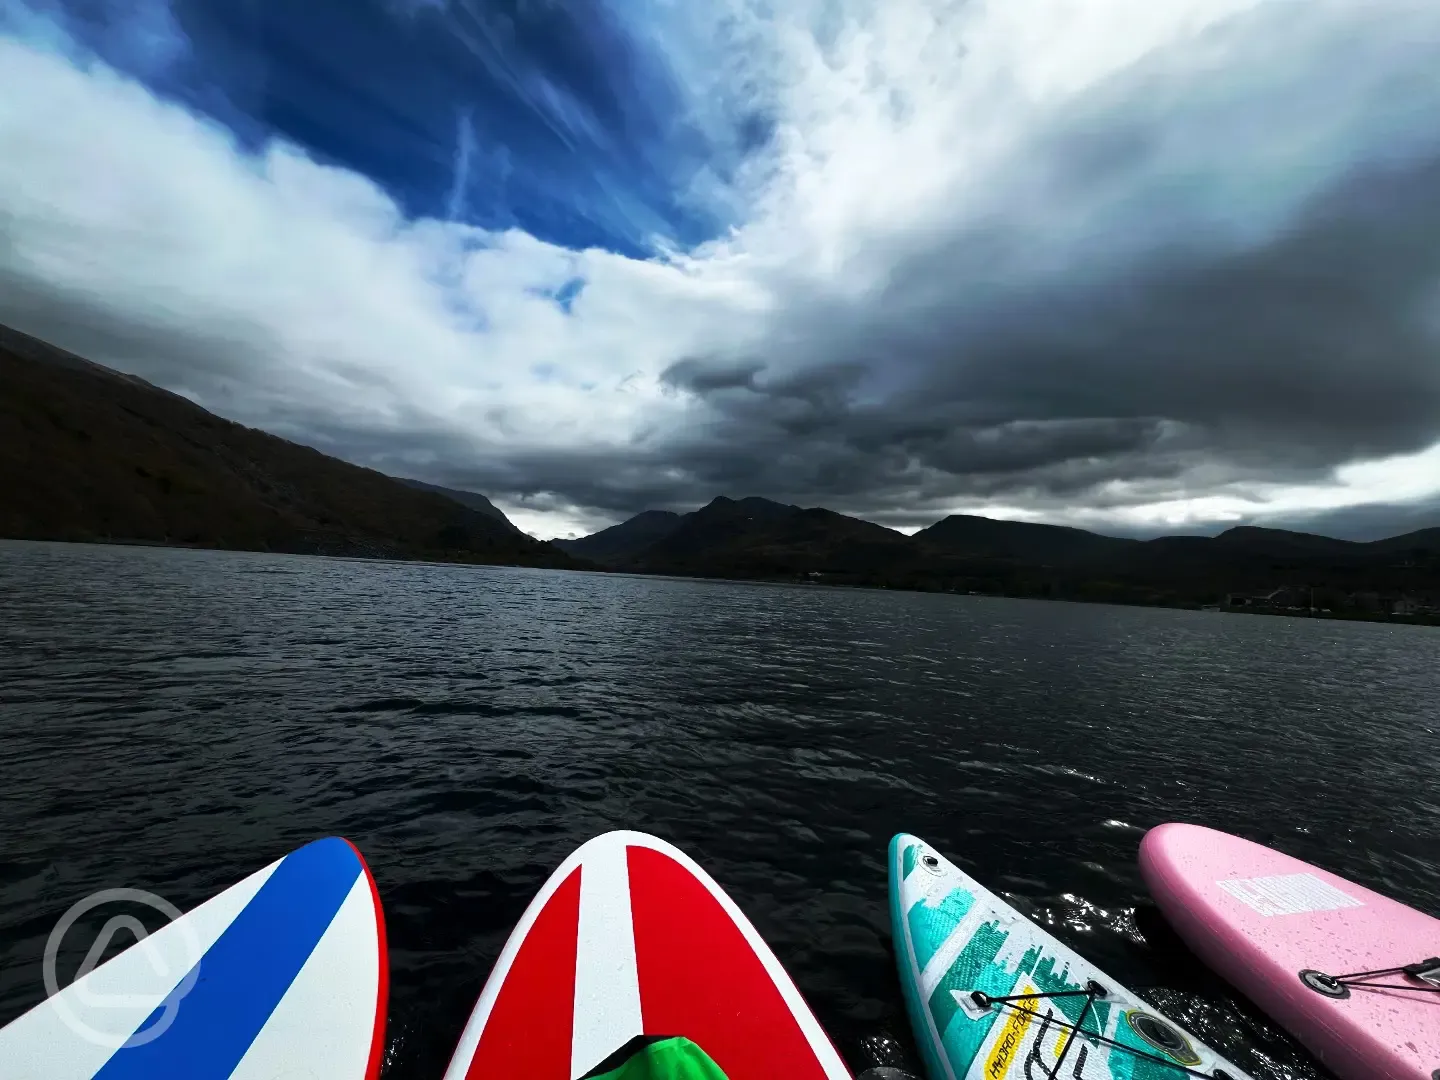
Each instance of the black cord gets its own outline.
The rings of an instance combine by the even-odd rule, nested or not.
[[[970,995],[977,1005],[988,1008],[992,1004],[1017,1013],[1040,1019],[1072,1033],[1059,1062],[1054,1066],[1057,1071],[1076,1034],[1088,1039],[1179,1070],[1186,1075],[1208,1080],[1214,1080],[1213,1076],[1194,1070],[1171,1059],[1129,1046],[1095,1032],[1087,1031],[1076,1024],[1054,1018],[1054,1014],[1049,1012],[1042,1015],[1038,1011],[1013,1004],[1018,1001],[1067,996],[1086,996],[1088,1001],[1079,1018],[1082,1023],[1089,1007],[1100,994],[1098,985],[1092,982],[1089,988],[1082,990],[992,997],[977,990]],[[1056,1076],[1056,1071],[1051,1070],[1051,1080]]]
[[[1440,987],[1417,987],[1412,985],[1359,982],[1344,982],[1339,985],[1361,989],[1383,989],[1407,992],[1440,994]]]
[[[1402,966],[1385,969],[1378,969],[1370,971],[1364,971],[1331,977],[1336,981],[1341,982],[1347,980],[1373,976],[1396,974],[1403,972],[1406,968]]]
[[[1398,990],[1407,992],[1440,993],[1440,987],[1427,987],[1399,984],[1382,984],[1365,981],[1371,978],[1405,973],[1419,980],[1440,968],[1440,958],[1433,957],[1416,963],[1384,969],[1378,969],[1329,977],[1337,985],[1361,988]]]
[[[1103,988],[1099,988],[1097,984],[1092,983],[1090,988],[1056,992],[1013,995],[1002,997],[993,997],[978,991],[971,994],[972,999],[979,997],[983,998],[988,1002],[1001,1003],[1038,998],[1054,998],[1074,996],[1086,996],[1090,997],[1103,996]]]
[[[1057,1080],[1061,1067],[1066,1059],[1075,1040],[1075,1035],[1073,1031],[1069,1036],[1056,1062],[1049,1075],[1048,1080]],[[1091,1008],[1097,995],[1094,991],[1096,987],[1092,981],[1085,1002],[1075,1024],[1076,1031],[1083,1031],[1083,1023]]]

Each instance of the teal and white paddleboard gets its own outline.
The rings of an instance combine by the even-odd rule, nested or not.
[[[1182,1080],[1187,1077],[1246,1080],[1245,1074],[975,881],[917,837],[900,833],[890,843],[889,889],[896,954],[909,1016],[931,1080]]]

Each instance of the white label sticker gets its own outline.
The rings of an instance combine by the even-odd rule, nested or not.
[[[1309,873],[1300,873],[1245,879],[1232,879],[1216,881],[1218,886],[1265,917],[1326,911],[1365,905],[1361,902]]]

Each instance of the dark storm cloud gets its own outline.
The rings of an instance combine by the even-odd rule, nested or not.
[[[883,290],[857,303],[796,302],[772,328],[769,339],[786,345],[760,357],[691,358],[667,372],[667,382],[694,395],[704,418],[662,451],[704,490],[741,490],[923,522],[923,508],[975,498],[1056,510],[1076,501],[1121,507],[1142,489],[1158,499],[1196,497],[1234,484],[1321,482],[1346,461],[1415,452],[1440,440],[1440,125],[1413,92],[1434,49],[1386,50],[1384,32],[1375,26],[1349,40],[1333,39],[1311,61],[1315,72],[1361,62],[1377,66],[1364,104],[1372,118],[1335,137],[1331,151],[1283,167],[1242,157],[1216,117],[1234,129],[1273,123],[1269,137],[1281,145],[1307,105],[1302,90],[1240,110],[1186,105],[1186,94],[1143,73],[1103,88],[1022,147],[987,211],[930,234],[895,258]],[[1106,494],[1114,481],[1126,482],[1130,495]]]
[[[693,359],[686,359],[677,362],[665,370],[660,377],[661,382],[668,387],[700,395],[712,394],[718,391],[742,389],[755,390],[754,379],[765,368],[763,362],[753,361],[727,364]]]
[[[898,264],[882,300],[857,312],[800,310],[784,336],[809,339],[809,366],[781,375],[763,362],[687,361],[670,379],[696,396],[716,418],[703,437],[667,449],[708,484],[831,503],[852,497],[881,511],[890,500],[973,498],[1091,497],[1105,481],[1176,477],[1193,465],[1222,466],[1229,478],[1300,482],[1320,479],[1345,461],[1421,450],[1440,438],[1440,165],[1439,155],[1355,172],[1309,200],[1277,236],[1237,249],[1201,235],[1114,265],[1100,256],[1087,268],[1083,249],[1062,275],[1028,280],[1011,268],[1042,235],[965,231]],[[1141,139],[1118,140],[1132,158]]]
[[[1405,504],[1379,503],[1304,515],[1285,515],[1269,518],[1257,523],[1351,540],[1368,541],[1396,536],[1420,530],[1440,527],[1440,497]]]
[[[513,455],[501,466],[446,478],[517,495],[560,491],[575,503],[617,516],[656,506],[687,508],[718,493],[762,495],[858,513],[896,525],[926,525],[961,498],[1009,503],[1061,514],[1076,505],[1121,508],[1147,490],[1154,499],[1199,497],[1221,482],[1310,482],[1351,460],[1420,450],[1440,438],[1440,357],[1434,320],[1440,269],[1440,161],[1439,157],[1356,174],[1313,198],[1280,236],[1242,250],[1216,250],[1204,242],[1165,248],[1125,265],[1063,275],[1042,284],[1018,281],[975,303],[959,285],[982,279],[997,250],[1023,249],[1027,238],[963,233],[898,265],[883,302],[856,312],[798,310],[783,333],[822,358],[796,368],[761,359],[687,359],[669,367],[662,382],[703,405],[695,425],[681,436],[582,458],[566,453]],[[1107,496],[1104,486],[1120,479],[1129,485],[1125,495]]]

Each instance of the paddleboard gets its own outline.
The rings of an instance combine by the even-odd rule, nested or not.
[[[1193,825],[1164,824],[1149,831],[1140,844],[1140,870],[1156,902],[1182,939],[1205,961],[1281,1024],[1344,1080],[1440,1080],[1440,959],[1440,921],[1334,874],[1264,846],[1225,833]],[[1412,975],[1398,969],[1352,982],[1334,977],[1418,965]]]
[[[446,1080],[562,1080],[615,1075],[631,1059],[662,1043],[688,1064],[684,1076],[715,1076],[704,1057],[728,1080],[849,1080],[850,1074],[783,967],[735,903],[693,860],[666,842],[639,832],[617,831],[598,836],[574,851],[545,883],[510,936],[483,989],[445,1075]],[[645,1075],[674,1075],[668,1062]]]
[[[1189,1033],[1015,910],[917,837],[900,833],[890,846],[890,899],[896,954],[908,1012],[931,1080],[1182,1080],[1187,1077],[1245,1080],[1245,1075]]]
[[[108,890],[81,901],[63,916],[50,940],[55,946],[80,916],[110,904],[115,910],[90,952],[97,957],[114,934],[135,932],[137,942],[60,990],[0,1030],[0,1075],[12,1080],[375,1080],[381,1064],[388,976],[383,916],[374,882],[359,851],[345,839],[329,838],[309,844],[253,874],[147,936],[139,919],[119,905],[145,904],[171,913],[165,900],[131,890]]]

